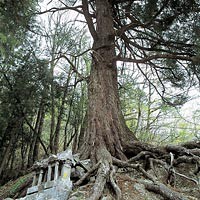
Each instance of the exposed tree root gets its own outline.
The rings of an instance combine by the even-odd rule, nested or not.
[[[187,200],[187,198],[182,195],[181,194],[170,189],[165,185],[161,183],[155,182],[153,183],[144,183],[145,186],[147,190],[152,191],[155,193],[162,195],[162,196],[168,200]]]
[[[200,156],[200,149],[196,148],[190,149],[188,149],[183,146],[168,145],[167,147],[166,145],[166,149],[169,153],[169,151],[171,152],[178,153],[180,155],[189,155],[194,156],[192,155]]]
[[[85,180],[90,177],[91,174],[97,170],[100,164],[100,162],[99,162],[91,168],[84,176],[75,183],[74,182],[74,186],[77,186],[81,185],[84,181]]]
[[[152,159],[151,158],[152,162],[162,165],[165,169],[165,170],[169,172],[170,166],[167,166],[169,165],[165,162],[161,160],[156,159]],[[175,174],[182,177],[195,183],[196,184],[198,184],[198,181],[194,179],[182,174],[177,172],[174,170],[173,169],[174,173]]]
[[[100,200],[98,199],[102,196],[104,188],[105,185],[108,177],[109,177],[110,169],[110,163],[106,161],[104,161],[104,162],[100,164],[97,174],[96,180],[92,191],[92,195],[90,196],[88,200]]]
[[[110,177],[110,182],[115,192],[116,196],[116,200],[120,200],[122,196],[121,191],[119,187],[116,183],[114,179],[114,175],[116,172],[116,171],[113,165],[111,167],[112,172],[111,170]]]
[[[75,186],[82,184],[85,179],[96,173],[96,180],[92,190],[91,195],[87,200],[98,200],[102,197],[104,189],[107,183],[111,185],[113,190],[115,193],[115,199],[119,200],[122,199],[122,193],[120,189],[115,180],[116,168],[133,169],[139,172],[143,176],[148,180],[144,181],[138,181],[143,183],[146,189],[161,195],[166,199],[173,200],[187,200],[187,197],[171,188],[171,187],[164,184],[162,182],[166,183],[172,186],[175,186],[176,176],[180,177],[196,184],[199,184],[198,180],[194,179],[195,175],[193,177],[189,177],[188,175],[177,172],[176,168],[179,164],[184,163],[188,163],[192,164],[197,165],[197,169],[194,173],[199,174],[200,159],[198,145],[193,143],[195,148],[192,148],[192,143],[188,144],[180,146],[176,146],[172,145],[160,148],[149,148],[152,146],[148,145],[146,148],[143,144],[140,148],[142,150],[128,160],[124,161],[111,156],[105,147],[98,154],[96,159],[100,161],[86,173],[80,180],[75,183]],[[156,176],[147,172],[151,169],[154,170],[156,164],[157,167],[158,165],[163,167],[168,175],[166,180],[159,181]],[[139,143],[137,143],[137,150],[139,147]],[[146,170],[146,164],[148,164],[148,168]],[[187,147],[191,147],[188,150]]]
[[[180,173],[176,172],[175,173],[175,174],[186,179],[191,181],[198,185],[199,184],[197,180],[194,179]]]
[[[128,160],[129,163],[137,161],[143,157],[148,155],[152,155],[150,156],[155,157],[154,154],[148,151],[141,151],[141,152],[137,154],[137,155],[133,157]]]

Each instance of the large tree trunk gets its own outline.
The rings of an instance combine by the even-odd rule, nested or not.
[[[94,51],[92,57],[92,62],[90,78],[88,85],[89,103],[88,107],[87,126],[84,138],[85,138],[84,143],[81,149],[82,154],[86,157],[90,157],[94,163],[98,162],[103,156],[109,152],[112,156],[122,159],[127,159],[123,152],[123,146],[129,138],[136,139],[133,134],[131,134],[125,123],[120,107],[119,96],[118,91],[117,70],[115,58],[116,54],[114,44],[115,36],[113,24],[112,11],[111,5],[109,4],[108,0],[96,0],[97,20],[97,26],[96,30],[97,34],[97,38],[94,42],[93,47]],[[108,151],[107,153],[104,151]]]

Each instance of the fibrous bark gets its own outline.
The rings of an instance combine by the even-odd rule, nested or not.
[[[119,100],[117,80],[117,68],[115,60],[115,50],[114,43],[115,37],[111,6],[107,0],[96,0],[97,20],[97,25],[96,30],[97,40],[95,40],[93,46],[92,63],[90,77],[88,85],[89,103],[88,110],[87,123],[87,127],[85,131],[85,137],[84,144],[82,144],[82,154],[86,157],[90,157],[94,163],[98,162],[97,156],[100,148],[106,148],[111,155],[121,159],[127,159],[123,152],[123,144],[127,138],[128,134],[132,139],[136,139],[133,134],[130,136],[130,132],[126,126],[121,112]]]
[[[115,34],[112,13],[113,13],[112,8],[108,0],[96,0],[96,31],[93,25],[88,12],[87,1],[83,0],[86,21],[94,39],[91,70],[88,86],[89,102],[87,113],[87,123],[84,135],[84,139],[79,149],[79,150],[84,158],[90,158],[93,164],[100,162],[95,183],[89,200],[96,200],[100,198],[104,189],[106,182],[110,182],[114,189],[118,198],[121,196],[119,188],[114,184],[112,162],[112,156],[123,160],[127,159],[124,153],[123,146],[130,136],[135,141],[135,135],[131,134],[125,123],[120,107],[117,76],[117,67],[115,59],[116,57],[114,42],[115,42]]]

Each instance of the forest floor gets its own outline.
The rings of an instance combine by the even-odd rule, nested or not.
[[[135,170],[130,171],[122,171],[117,173],[116,177],[116,181],[120,188],[122,193],[122,200],[167,200],[162,195],[152,192],[146,189],[144,183],[148,183],[152,184],[150,180],[144,178],[141,173],[139,173]],[[181,176],[177,176],[173,187],[166,183],[167,177],[167,173],[159,166],[155,169],[148,172],[155,176],[158,181],[162,182],[172,191],[176,192],[180,194],[185,198],[180,200],[200,200],[200,184],[197,184],[190,180],[186,178]],[[90,180],[90,183],[85,185],[81,186],[73,191],[69,199],[72,200],[82,200],[86,199],[90,196],[90,192],[92,189],[93,184]],[[192,180],[196,178],[193,173],[193,166],[189,164],[184,164],[177,169],[179,173],[188,174]],[[102,200],[115,200],[114,194],[110,191],[108,186],[104,193]],[[176,200],[176,197],[173,198]]]

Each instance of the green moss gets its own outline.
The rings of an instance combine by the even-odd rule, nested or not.
[[[10,181],[6,184],[4,186],[0,187],[0,199],[2,199],[8,197],[14,197],[20,190],[23,184],[24,184],[32,178],[32,174],[31,173],[24,176],[20,177],[14,181]]]

